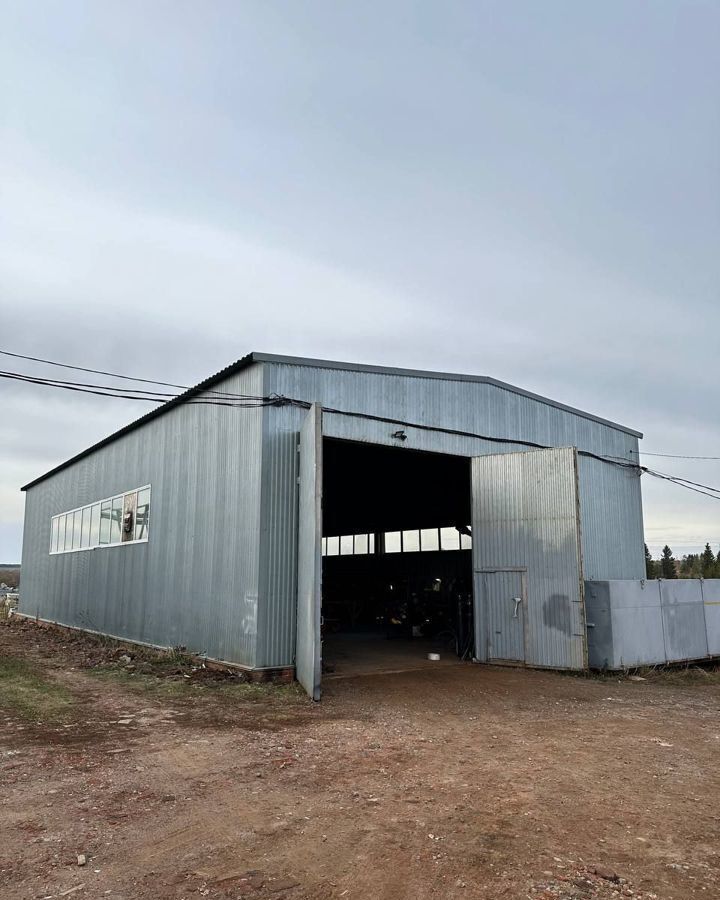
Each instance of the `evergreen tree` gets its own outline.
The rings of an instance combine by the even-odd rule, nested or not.
[[[662,577],[666,579],[673,579],[677,578],[677,574],[675,564],[675,560],[673,556],[671,548],[666,544],[662,552],[662,557],[660,563]]]
[[[702,567],[701,557],[697,554],[689,554],[682,558],[680,565],[680,576],[683,578],[697,578],[701,577]]]
[[[646,543],[644,545],[646,573],[646,579],[651,580],[657,578],[657,565],[651,555]]]
[[[701,574],[703,578],[712,578],[716,572],[716,559],[709,543],[706,543],[705,548],[701,556]]]

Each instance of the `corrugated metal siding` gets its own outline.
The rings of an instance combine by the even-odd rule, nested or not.
[[[318,701],[321,693],[321,606],[322,602],[321,507],[322,481],[322,430],[320,407],[314,406],[305,413],[305,420],[301,428],[299,447],[299,486],[298,513],[303,526],[298,535],[298,589],[297,596],[296,673],[297,679],[312,699]]]
[[[706,629],[702,583],[700,579],[659,580],[666,653],[668,661],[679,661],[700,658],[708,656],[708,639]]]
[[[496,437],[518,438],[552,446],[574,446],[602,454],[628,458],[631,450],[637,451],[637,438],[620,430],[489,384],[344,371],[266,363],[266,390],[331,407],[448,428],[481,433]],[[527,449],[510,442],[506,445],[453,435],[407,429],[408,437],[404,447],[466,456]],[[399,446],[391,436],[397,426],[325,413],[324,432],[328,436]],[[283,430],[282,420],[299,422],[291,409],[271,409],[268,416],[279,419],[278,429]]]
[[[266,362],[265,367],[264,394],[275,393],[344,410],[501,437],[512,437],[558,447],[574,446],[603,455],[637,459],[638,438],[619,429],[490,384]],[[261,550],[261,586],[259,664],[282,665],[292,661],[295,628],[297,512],[297,437],[305,411],[295,407],[267,408],[263,436],[263,546]],[[613,476],[583,462],[580,472],[583,555],[587,556],[593,571],[622,573],[620,577],[638,578],[638,566],[644,567],[640,485],[639,479]],[[469,457],[528,449],[514,443],[500,444],[479,439],[406,428],[408,439],[402,445],[391,436],[398,426],[326,413],[322,416],[324,436]]]
[[[525,636],[525,662],[533,666],[578,669],[586,666],[585,635],[580,558],[575,450],[566,448],[480,457],[472,461],[473,505],[473,566],[475,570],[524,567],[527,571],[527,592]],[[476,656],[484,660],[491,636],[480,598],[476,596]]]
[[[27,491],[23,554],[22,611],[49,620],[166,646],[182,645],[216,658],[254,666],[256,657],[257,611],[260,518],[260,466],[263,410],[181,405],[84,458]],[[48,554],[51,516],[148,483],[152,484],[150,542],[55,555]],[[262,389],[262,367],[257,364],[223,382],[222,389],[259,396]]]
[[[702,592],[705,611],[705,617],[708,646],[708,651],[710,655],[720,656],[720,579],[704,580],[702,584]]]
[[[619,580],[587,581],[586,598],[588,613],[588,638],[591,666],[612,669],[687,661],[720,655],[720,643],[718,636],[720,580],[685,579],[671,580]]]
[[[643,542],[643,523],[640,476],[637,470],[615,467],[589,457],[578,456],[583,560],[585,577],[590,580],[641,579],[646,577]]]
[[[298,468],[298,434],[305,411],[298,409],[283,409],[281,417],[276,414],[281,411],[271,408],[266,410],[263,435],[261,526],[260,569],[260,602],[258,610],[258,632],[257,663],[260,667],[293,665],[295,652],[295,636],[297,581],[298,496],[297,488]]]
[[[188,405],[176,407],[76,462],[27,491],[23,565],[23,608],[42,617],[159,644],[183,644],[214,657],[257,666],[288,665],[294,657],[297,578],[297,436],[305,411],[288,406],[246,411]],[[224,381],[221,388],[253,395],[277,393],[342,409],[502,437],[514,437],[555,446],[577,446],[601,454],[629,458],[638,440],[624,431],[491,384],[266,362],[254,364]],[[639,482],[610,477],[582,464],[583,548],[595,571],[637,578],[636,566],[643,564]],[[150,543],[49,557],[50,516],[146,483],[153,484]],[[407,428],[405,447],[468,457],[527,449],[520,446]],[[391,435],[397,426],[325,413],[323,427],[326,436],[398,446]]]
[[[659,581],[631,580],[587,580],[585,595],[588,641],[589,661],[590,667],[612,669],[664,663],[666,659],[665,639],[661,607],[660,586]]]

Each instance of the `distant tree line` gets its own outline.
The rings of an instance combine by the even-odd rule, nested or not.
[[[17,588],[20,580],[20,565],[10,565],[0,564],[0,584],[6,584],[8,587]]]
[[[666,579],[683,578],[720,578],[720,548],[716,557],[709,543],[706,543],[704,551],[698,554],[688,554],[679,561],[676,560],[670,547],[666,544],[663,550],[659,560],[653,560],[646,543],[645,545],[646,578],[651,579],[662,578]]]

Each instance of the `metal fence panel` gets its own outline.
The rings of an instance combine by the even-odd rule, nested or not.
[[[586,581],[589,658],[592,667],[622,668],[699,660],[720,656],[720,580],[686,579]]]
[[[700,580],[673,580],[659,580],[665,638],[666,658],[670,661],[680,661],[700,658],[708,655],[708,644],[705,621],[705,612]]]
[[[666,659],[663,619],[658,581],[624,580],[620,581],[587,581],[585,594],[588,635],[589,665],[594,668],[621,668],[664,663]]]
[[[720,578],[710,580],[703,580],[701,584],[705,617],[708,653],[713,656],[720,656]]]

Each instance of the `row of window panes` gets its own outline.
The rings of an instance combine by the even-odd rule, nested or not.
[[[385,533],[385,553],[461,550],[471,549],[472,543],[470,535],[461,533],[456,527],[447,527],[389,532]]]
[[[384,533],[385,553],[472,549],[471,537],[458,531],[455,527],[437,528],[388,532]],[[322,556],[352,555],[375,553],[375,536],[371,534],[337,536],[322,538]]]
[[[375,553],[375,534],[358,534],[356,535],[351,535],[328,537],[322,538],[322,554],[325,556],[350,555],[363,555]]]
[[[51,525],[50,553],[58,553],[100,546],[110,546],[132,541],[147,540],[149,531],[150,497],[150,486],[95,503],[52,518]]]

